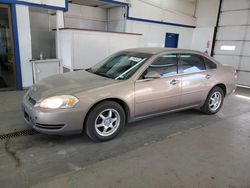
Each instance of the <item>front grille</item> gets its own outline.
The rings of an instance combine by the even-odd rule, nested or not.
[[[36,127],[43,129],[47,129],[54,130],[61,129],[64,125],[63,124],[51,125],[42,124],[36,123]]]
[[[28,96],[28,100],[30,103],[31,104],[34,106],[36,105],[36,99],[35,101],[32,97]]]

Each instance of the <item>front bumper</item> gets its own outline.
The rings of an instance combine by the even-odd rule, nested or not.
[[[22,105],[23,115],[25,120],[31,127],[39,132],[47,134],[62,135],[73,134],[77,134],[82,132],[83,130],[83,124],[85,116],[86,113],[82,110],[76,107],[75,108],[65,109],[45,109],[33,106],[35,105],[31,103],[28,95],[26,95],[23,100]]]

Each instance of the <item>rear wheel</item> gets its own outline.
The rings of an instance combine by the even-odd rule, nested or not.
[[[92,140],[97,142],[100,141],[105,141],[113,139],[114,137],[118,135],[123,128],[125,124],[125,119],[126,119],[124,110],[118,103],[111,101],[104,101],[94,107],[90,112],[86,119],[86,123],[85,128],[86,133]]]
[[[201,108],[201,111],[207,114],[215,114],[219,111],[222,106],[224,98],[224,94],[223,90],[219,87],[214,87],[210,92],[204,104]]]

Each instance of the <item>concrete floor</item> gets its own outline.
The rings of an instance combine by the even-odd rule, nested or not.
[[[93,143],[84,135],[80,135],[64,137],[58,136],[50,136],[39,134],[11,139],[0,140],[0,187],[103,187],[210,187],[250,187],[250,100],[237,97],[233,95],[226,99],[223,107],[217,115],[210,116],[202,114],[195,110],[190,110],[158,117],[130,124],[125,129],[119,137],[106,143]],[[0,111],[0,135],[28,128],[22,119],[19,104],[22,94],[18,92],[2,92],[0,96],[0,103],[2,107]],[[250,97],[250,91],[245,89],[238,89],[237,94]]]

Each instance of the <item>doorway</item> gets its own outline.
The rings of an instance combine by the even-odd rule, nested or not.
[[[12,24],[11,14],[10,7],[9,5],[1,4],[0,5],[0,91],[7,90],[12,90],[16,89],[17,85],[16,80],[16,73],[15,58],[13,41]]]
[[[178,48],[179,34],[175,33],[166,33],[165,44],[165,48]]]

